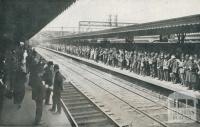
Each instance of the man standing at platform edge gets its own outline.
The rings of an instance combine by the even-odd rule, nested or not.
[[[44,76],[43,76],[45,83],[48,87],[46,90],[45,104],[48,105],[49,105],[49,102],[52,89],[53,81],[53,74],[54,72],[53,67],[53,63],[54,62],[50,61],[47,63],[47,67],[43,70],[45,70]]]
[[[36,125],[42,124],[41,121],[43,109],[43,101],[45,97],[45,84],[43,80],[43,75],[44,73],[43,66],[42,66],[38,64],[37,63],[35,70],[36,68],[35,72],[36,70],[36,75],[34,75],[34,79],[36,80],[33,80],[32,87],[32,99],[35,100],[36,106],[35,122],[33,123]]]
[[[55,112],[56,110],[56,106],[57,108],[57,113],[60,114],[61,112],[61,99],[60,101],[61,97],[61,92],[63,89],[63,82],[64,78],[63,76],[59,71],[59,67],[56,63],[54,66],[55,78],[54,78],[53,93],[53,105],[51,109],[49,110]]]

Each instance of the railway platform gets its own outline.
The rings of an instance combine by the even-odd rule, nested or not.
[[[51,49],[45,48],[46,49],[50,50],[54,52],[58,53],[71,58],[77,60],[82,61],[82,62],[91,66],[101,68],[99,69],[105,70],[109,72],[113,72],[122,75],[127,76],[134,79],[151,84],[152,85],[160,87],[171,91],[185,95],[199,100],[200,98],[200,91],[197,91],[189,90],[185,87],[184,87],[179,84],[173,84],[172,82],[162,81],[159,80],[151,77],[149,76],[143,76],[133,73],[132,73],[128,70],[121,70],[120,68],[116,68],[109,66],[106,65],[102,63],[98,63],[92,60],[90,60],[76,56],[72,55],[62,52]]]
[[[71,125],[66,116],[64,112],[58,115],[59,114],[55,114],[47,110],[51,108],[51,105],[44,105],[43,112],[42,120],[42,124],[40,125],[35,126],[33,125],[35,117],[35,103],[32,99],[31,92],[31,88],[28,86],[26,86],[26,91],[25,96],[20,109],[15,105],[14,106],[13,101],[14,100],[5,98],[2,113],[2,118],[0,122],[0,127],[71,127]]]
[[[45,60],[52,61],[56,64],[60,64],[59,65],[61,69],[61,73],[69,78],[72,85],[69,89],[67,85],[63,93],[62,98],[67,100],[65,104],[70,110],[72,102],[69,104],[68,100],[72,101],[73,105],[78,105],[77,109],[84,108],[88,108],[87,111],[91,112],[90,105],[84,101],[76,102],[76,99],[74,100],[64,97],[69,94],[66,93],[72,92],[75,97],[77,93],[72,88],[72,86],[80,91],[103,112],[111,119],[120,126],[124,127],[129,126],[139,126],[137,127],[145,126],[149,127],[158,126],[170,127],[183,126],[189,126],[196,127],[200,125],[194,121],[199,121],[196,117],[200,114],[196,111],[196,107],[189,108],[195,111],[192,116],[185,114],[175,108],[170,108],[167,98],[159,98],[159,94],[155,92],[140,86],[134,82],[130,82],[120,77],[113,75],[108,71],[103,71],[96,68],[91,67],[92,65],[95,66],[94,64],[89,65],[84,63],[81,59],[72,59],[72,57],[66,57],[66,54],[59,52],[40,48],[36,48],[36,52],[42,56]],[[179,117],[184,118],[182,121],[189,121],[186,123],[180,122],[176,123]],[[79,121],[75,114],[75,121]],[[168,91],[167,89],[162,89],[163,92]],[[178,118],[174,120],[174,116]],[[73,116],[74,111],[71,111]],[[173,112],[170,115],[169,112]],[[153,89],[156,87],[152,87]],[[170,93],[174,93],[170,91]],[[185,111],[185,107],[183,110]],[[172,116],[172,120],[170,119]]]

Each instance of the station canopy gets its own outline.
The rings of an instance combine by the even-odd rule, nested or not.
[[[58,37],[53,40],[75,39],[84,39],[101,38],[120,37],[125,38],[123,37],[141,36],[160,35],[178,34],[189,33],[193,33],[200,32],[200,14],[196,14],[198,15],[193,15],[182,17],[164,20],[139,24],[131,25],[128,26],[115,28],[98,31],[89,32],[72,35],[71,35],[64,37]]]
[[[52,20],[61,13],[67,8],[75,2],[77,0],[0,0],[0,47],[3,43],[8,42],[15,42],[13,43],[24,41],[30,38],[39,31]]]

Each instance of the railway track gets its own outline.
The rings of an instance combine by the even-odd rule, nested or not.
[[[65,112],[67,112],[67,114],[70,114],[71,120],[72,125],[76,127],[120,127],[112,120],[95,105],[91,102],[87,96],[86,96],[73,85],[69,82],[64,84],[64,89],[61,95],[62,97],[62,103],[64,107]]]
[[[143,120],[148,118],[152,120],[154,123],[153,127],[154,126],[175,126],[171,124],[168,124],[167,119],[168,112],[166,107],[157,103],[156,102],[151,100],[153,98],[144,97],[148,95],[143,92],[142,94],[141,91],[135,90],[130,90],[126,88],[121,86],[119,80],[110,79],[105,77],[105,74],[99,72],[91,69],[87,68],[80,67],[69,61],[67,62],[68,66],[65,65],[62,56],[54,54],[54,56],[56,55],[56,58],[60,58],[59,64],[62,64],[71,73],[75,73],[92,84],[93,85],[105,91],[105,93],[108,93],[124,103],[132,110],[137,112],[143,115],[144,116]],[[199,124],[197,123],[193,123],[189,125],[192,126],[199,126]],[[93,79],[99,79],[97,80],[91,80]],[[151,124],[147,126],[152,126],[152,124]],[[47,56],[50,54],[46,54]],[[185,123],[184,125],[181,126],[185,126]],[[69,66],[70,63],[70,68]]]

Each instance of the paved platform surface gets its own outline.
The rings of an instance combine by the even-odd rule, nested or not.
[[[65,53],[58,51],[47,48],[45,48],[52,51],[57,52],[66,56],[83,61],[97,66],[107,70],[122,74],[136,79],[141,80],[148,83],[165,88],[173,91],[179,93],[195,98],[200,99],[200,91],[197,91],[189,90],[185,87],[184,87],[179,84],[173,84],[172,82],[162,81],[159,80],[151,77],[149,76],[143,76],[133,73],[128,70],[122,70],[119,68],[115,68],[104,64],[99,62],[99,63],[96,62],[92,60],[90,60],[76,56]]]
[[[16,105],[13,104],[13,100],[11,100],[5,99],[2,113],[2,119],[0,122],[0,127],[34,127],[33,124],[35,116],[35,103],[32,99],[32,95],[31,88],[30,89],[27,85],[25,97],[22,103],[22,106],[19,110]],[[55,114],[47,110],[51,108],[51,105],[46,106],[45,104],[44,106],[43,114],[42,118],[43,124],[35,127],[72,127],[71,126],[63,111],[59,116],[59,114]]]

